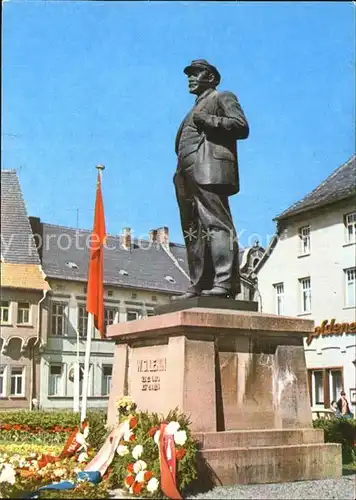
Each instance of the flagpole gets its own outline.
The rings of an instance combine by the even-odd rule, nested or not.
[[[90,358],[91,346],[93,323],[94,325],[93,318],[93,314],[88,312],[87,333],[87,337],[85,357],[84,367],[83,386],[82,399],[81,418],[81,422],[85,421],[86,416],[87,404],[87,400],[89,384],[89,378]]]
[[[73,409],[74,413],[79,413],[80,411],[80,342],[79,331],[77,327],[77,344],[76,361],[74,367],[74,396]]]
[[[81,423],[85,420],[87,411],[87,402],[89,383],[90,356],[91,350],[92,333],[94,324],[94,318],[92,313],[88,313],[87,330],[87,337],[85,357],[84,367],[83,382],[82,398],[81,417]],[[95,167],[99,170],[100,183],[102,179],[102,171],[105,167],[102,165],[98,165]]]

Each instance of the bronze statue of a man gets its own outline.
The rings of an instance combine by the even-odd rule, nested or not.
[[[194,106],[185,117],[177,133],[175,148],[178,159],[178,164],[174,179],[183,233],[186,245],[191,284],[186,293],[173,299],[191,298],[197,295],[235,298],[240,289],[238,246],[236,234],[228,201],[228,197],[239,192],[239,182],[236,140],[248,138],[249,126],[236,96],[230,92],[220,92],[215,89],[220,82],[220,75],[217,69],[205,60],[195,60],[183,70],[188,77],[189,92],[197,96]]]

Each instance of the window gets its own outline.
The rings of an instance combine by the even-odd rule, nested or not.
[[[153,316],[155,315],[153,310],[147,310],[147,315],[148,317]]]
[[[13,396],[24,396],[24,368],[22,367],[15,367],[11,368],[11,379],[10,394]]]
[[[260,260],[259,258],[255,258],[253,261],[252,266],[253,269],[257,266]]]
[[[86,306],[79,306],[78,309],[78,332],[80,337],[86,337],[87,335],[88,317],[88,313],[86,310]],[[95,328],[93,324],[92,329],[91,336],[95,338]]]
[[[65,331],[65,305],[60,303],[53,303],[52,306],[52,335],[56,335],[60,336],[64,335]]]
[[[311,311],[311,279],[309,278],[304,278],[299,280],[301,289],[301,312],[304,313],[310,313]]]
[[[20,324],[27,324],[29,323],[30,315],[30,304],[27,302],[19,302],[18,304],[17,323]]]
[[[109,395],[111,386],[112,376],[112,365],[104,365],[103,367],[102,386],[102,395]]]
[[[106,330],[107,326],[113,324],[115,321],[116,309],[112,308],[105,307],[104,312],[104,322],[105,328]]]
[[[356,212],[354,212],[349,214],[345,215],[344,219],[345,229],[345,241],[348,243],[352,243],[356,242]]]
[[[0,319],[1,323],[7,323],[9,322],[9,318],[10,302],[6,300],[1,300],[0,313]]]
[[[127,321],[131,321],[135,320],[139,318],[139,312],[137,311],[127,311],[126,316]]]
[[[314,399],[313,403],[317,405],[320,404],[324,404],[324,397],[323,376],[323,372],[321,371],[315,371],[313,372],[314,384]]]
[[[62,372],[63,374],[62,365],[60,364],[51,364],[49,368],[49,382],[48,395],[51,396],[58,396],[62,395]]]
[[[6,393],[6,375],[5,366],[0,366],[0,397],[4,397]]]
[[[79,306],[78,309],[78,328],[79,336],[86,336],[87,330],[88,318],[88,314],[85,306]]]
[[[346,269],[345,272],[345,306],[351,307],[356,305],[356,268],[354,267],[355,268]]]
[[[329,371],[329,377],[330,397],[330,401],[334,400],[336,401],[340,398],[340,393],[343,389],[343,383],[342,370],[340,369],[333,369]]]
[[[281,315],[285,314],[284,313],[284,285],[283,283],[280,283],[273,285],[275,290],[276,314]]]
[[[310,226],[304,226],[299,229],[300,250],[300,254],[302,255],[306,255],[310,253]]]
[[[322,405],[326,408],[329,408],[332,400],[338,400],[340,393],[343,389],[343,370],[339,367],[331,367],[333,368],[315,369],[308,370],[308,382],[310,394],[311,406]]]
[[[108,292],[108,297],[112,297],[114,295],[113,290],[108,290],[107,294]]]

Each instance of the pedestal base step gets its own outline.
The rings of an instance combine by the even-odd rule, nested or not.
[[[199,449],[216,449],[240,447],[245,448],[256,447],[293,445],[324,443],[324,431],[321,429],[306,428],[302,429],[276,429],[240,430],[217,432],[193,433],[193,437],[198,443]]]
[[[209,489],[214,485],[225,485],[263,483],[275,483],[292,481],[334,478],[340,477],[342,473],[341,452],[341,444],[330,444],[319,443],[315,444],[305,444],[278,446],[239,447],[204,449],[199,452],[198,464],[200,489]]]

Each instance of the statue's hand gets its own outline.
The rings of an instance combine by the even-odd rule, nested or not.
[[[208,113],[203,111],[199,111],[201,112],[197,112],[193,113],[193,120],[196,126],[200,128],[202,128],[205,124],[209,123],[209,121],[210,117]]]

